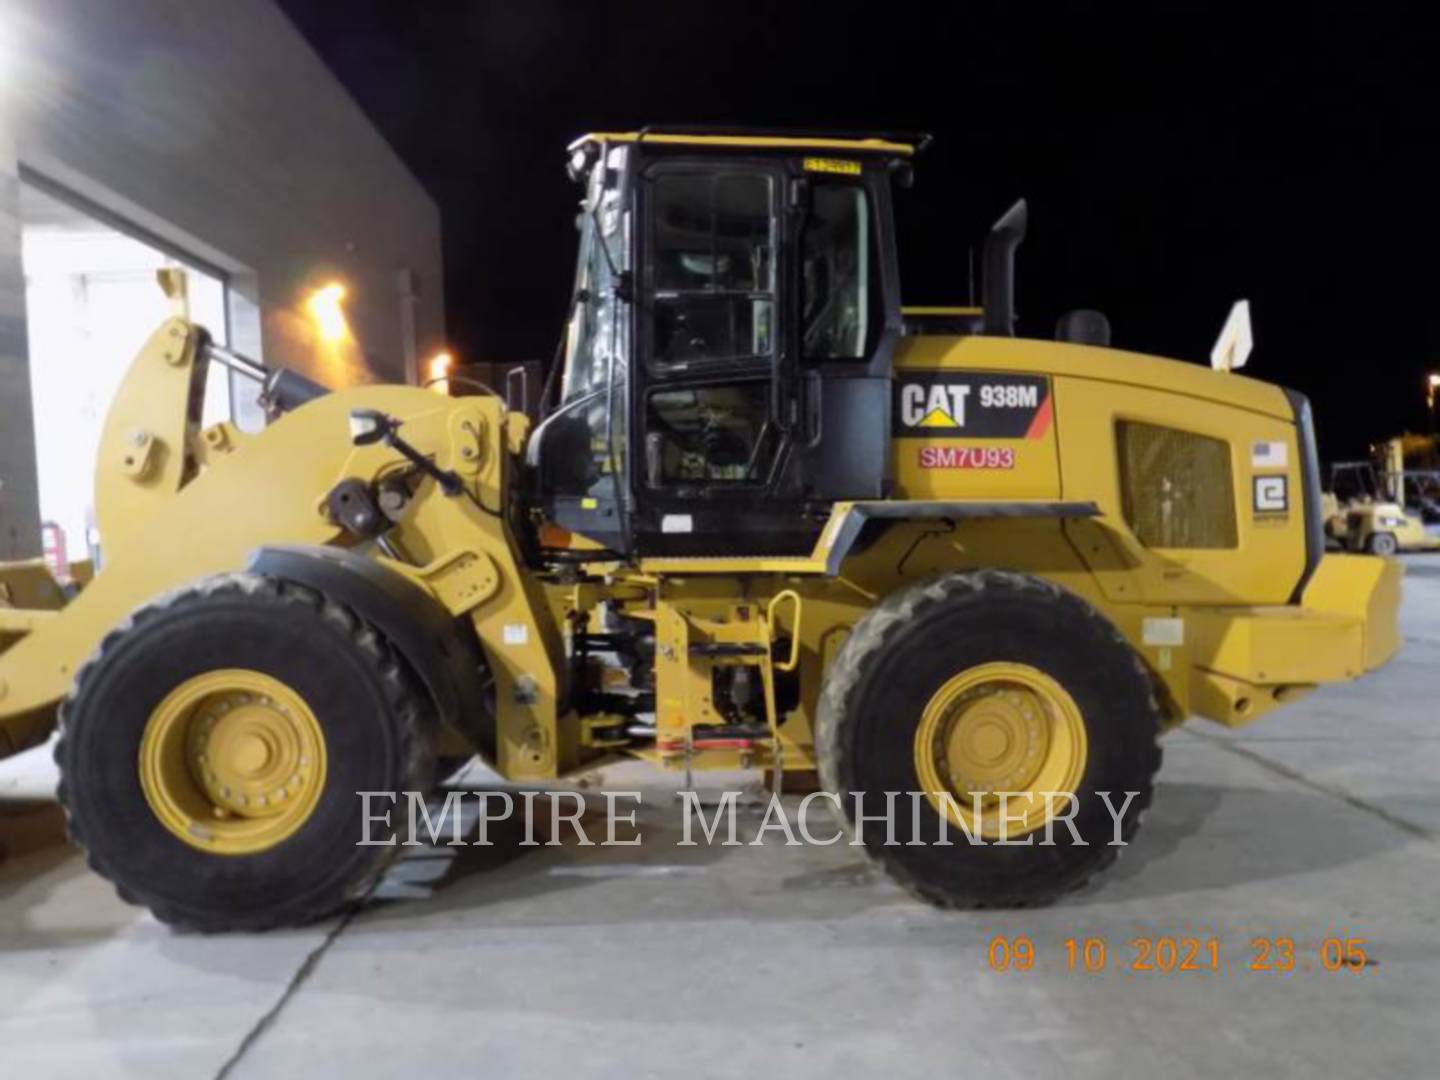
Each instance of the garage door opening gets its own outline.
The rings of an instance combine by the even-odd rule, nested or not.
[[[44,184],[22,180],[20,202],[29,361],[41,517],[45,525],[47,548],[59,541],[68,559],[97,558],[102,539],[95,532],[93,476],[103,422],[119,383],[141,345],[163,320],[176,313],[176,304],[161,291],[155,272],[166,267],[185,270],[189,318],[205,326],[219,343],[227,344],[227,287],[223,274],[181,259],[87,212]],[[204,422],[234,419],[248,429],[255,428],[257,384],[217,367],[208,378]]]

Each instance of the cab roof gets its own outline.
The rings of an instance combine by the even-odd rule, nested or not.
[[[572,151],[588,143],[646,143],[740,149],[811,149],[858,153],[873,153],[911,157],[922,151],[932,139],[928,134],[887,132],[866,133],[816,131],[786,131],[774,130],[677,128],[648,126],[637,131],[588,133],[573,141],[568,149]]]

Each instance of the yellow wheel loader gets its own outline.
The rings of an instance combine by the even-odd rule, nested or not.
[[[1382,558],[1325,552],[1311,411],[1301,395],[1232,374],[1111,349],[1104,316],[1084,311],[1062,318],[1055,341],[1014,337],[1013,259],[1027,225],[1022,202],[989,235],[980,308],[902,308],[892,203],[924,141],[895,135],[764,134],[653,129],[582,137],[570,147],[569,172],[583,189],[577,278],[555,381],[537,426],[493,395],[454,397],[403,385],[326,391],[287,371],[266,376],[272,423],[259,435],[197,423],[208,366],[238,361],[185,321],[167,322],[140,352],[113,402],[95,471],[102,566],[71,601],[23,566],[0,612],[0,738],[9,753],[58,735],[61,794],[74,839],[124,896],[170,922],[209,929],[258,928],[313,919],[366,892],[391,858],[398,815],[377,815],[362,794],[428,790],[438,757],[477,752],[511,783],[545,782],[629,756],[685,781],[696,770],[755,770],[777,783],[816,770],[863,849],[915,895],[950,908],[1040,904],[1076,888],[1113,860],[1150,803],[1162,732],[1194,715],[1238,726],[1323,684],[1374,671],[1396,651],[1400,567]]]

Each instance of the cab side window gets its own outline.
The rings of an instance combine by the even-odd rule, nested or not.
[[[653,304],[653,346],[650,363],[657,373],[707,366],[723,368],[750,361],[770,361],[775,350],[775,251],[774,182],[769,174],[743,171],[699,172],[664,172],[655,178],[651,196],[651,300]]]
[[[808,361],[864,359],[883,321],[878,248],[873,232],[869,199],[863,186],[837,182],[819,182],[814,185],[801,239],[801,293],[802,357]]]
[[[651,486],[679,485],[706,488],[716,485],[761,485],[768,479],[779,439],[769,420],[769,385],[760,379],[734,383],[656,390],[648,396],[646,454],[646,476]]]

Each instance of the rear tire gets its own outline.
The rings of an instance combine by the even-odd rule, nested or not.
[[[981,688],[954,699],[955,716],[994,710],[979,719],[1004,777],[990,789],[969,780],[955,789],[1008,790],[1015,774],[1029,769],[1037,791],[1074,791],[1078,804],[1073,821],[1085,845],[1075,844],[1066,825],[1054,823],[1052,845],[1043,831],[1004,832],[1008,844],[971,845],[950,814],[944,831],[953,846],[939,846],[941,804],[926,796],[897,798],[891,845],[884,824],[864,823],[863,848],[891,877],[917,897],[947,908],[1018,907],[1043,904],[1079,887],[1118,857],[1115,820],[1097,792],[1111,792],[1111,805],[1120,812],[1119,839],[1128,844],[1150,802],[1161,755],[1157,740],[1161,718],[1150,675],[1115,628],[1082,599],[1046,581],[1016,572],[984,571],[947,576],[901,590],[861,618],[828,670],[818,713],[817,747],[824,786],[838,796],[853,835],[856,793],[863,793],[866,816],[885,810],[882,792],[933,792],[922,775],[927,747],[946,747],[936,758],[951,761],[964,729],[953,723],[942,744],[928,733],[937,701],[973,675]],[[1028,754],[1026,729],[1037,715],[1050,718],[1044,754]],[[1052,770],[1050,748],[1067,745],[1079,751]],[[983,800],[973,803],[972,825],[995,810]],[[1019,728],[1002,734],[1009,710]],[[1017,760],[1001,762],[1001,750]]]
[[[123,900],[148,907],[164,922],[207,931],[250,930],[307,923],[367,894],[398,850],[395,845],[362,846],[362,792],[428,792],[434,768],[434,723],[407,668],[380,635],[348,609],[307,588],[251,574],[231,574],[208,579],[139,610],[107,638],[81,671],[60,715],[60,795],[72,839],[85,849],[90,867],[114,883]],[[256,839],[252,829],[266,825],[280,798],[294,800],[296,780],[278,773],[270,786],[286,789],[263,810],[226,786],[223,799],[209,770],[222,755],[216,726],[242,718],[240,773],[277,758],[275,743],[286,743],[285,719],[303,711],[314,736],[293,754],[310,753],[303,815]],[[188,686],[212,686],[237,673],[253,684],[283,687],[272,696],[291,705],[277,708],[271,696],[224,695],[175,711]],[[167,768],[154,767],[157,723],[175,727]],[[392,809],[391,821],[404,820],[405,804],[401,795],[395,802],[372,800],[372,815]],[[394,828],[371,824],[371,839],[390,839]],[[283,774],[305,772],[296,758],[279,766]],[[276,722],[275,733],[263,728],[251,713]]]
[[[1374,555],[1392,557],[1398,553],[1398,540],[1394,534],[1387,532],[1375,532],[1367,539],[1367,550]]]

